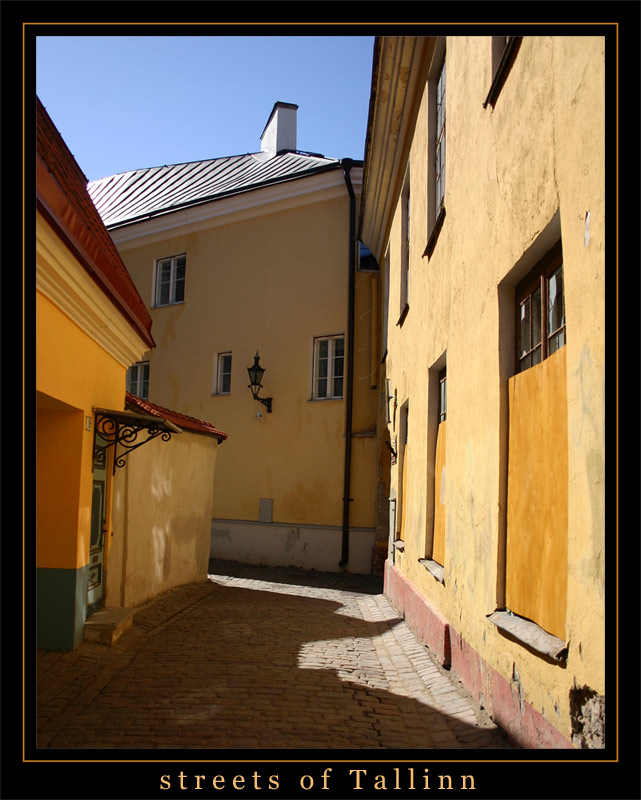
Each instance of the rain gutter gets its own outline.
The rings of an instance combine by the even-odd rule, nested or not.
[[[349,257],[348,298],[348,323],[347,340],[348,344],[347,361],[345,436],[344,480],[341,558],[338,566],[344,569],[347,565],[349,558],[349,520],[351,481],[351,457],[353,402],[354,342],[355,292],[355,281],[356,201],[350,173],[355,164],[354,159],[344,158],[341,163],[350,200],[349,221]]]

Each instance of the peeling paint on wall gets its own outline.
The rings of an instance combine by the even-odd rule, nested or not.
[[[602,749],[605,745],[605,698],[594,690],[587,686],[573,687],[570,691],[570,712],[572,727],[572,742],[579,749]]]

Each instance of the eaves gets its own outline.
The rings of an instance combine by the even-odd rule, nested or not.
[[[388,236],[392,213],[399,197],[405,174],[420,98],[426,82],[430,62],[436,43],[436,37],[379,37],[376,41],[365,153],[359,236],[380,260]]]

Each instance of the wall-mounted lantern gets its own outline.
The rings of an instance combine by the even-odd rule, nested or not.
[[[261,382],[265,369],[259,365],[259,356],[258,351],[254,357],[254,362],[253,366],[247,368],[250,381],[249,387],[251,390],[253,398],[263,404],[267,407],[267,413],[271,413],[272,409],[271,406],[273,397],[263,398],[258,396],[259,392],[262,387]]]

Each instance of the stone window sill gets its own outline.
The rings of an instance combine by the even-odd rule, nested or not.
[[[487,615],[487,619],[503,632],[537,653],[551,659],[556,663],[565,663],[568,655],[568,643],[547,632],[531,621],[503,610]]]
[[[423,565],[434,578],[440,583],[444,585],[444,567],[437,562],[427,558],[422,559],[418,559],[419,563]]]

